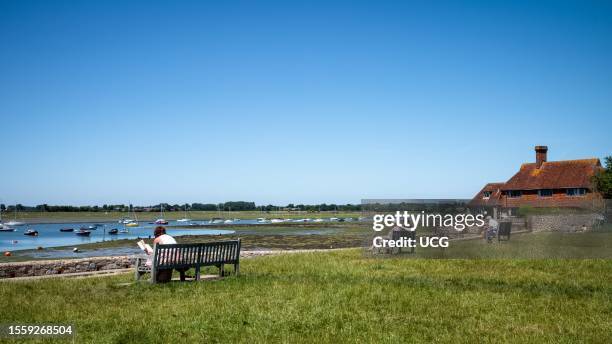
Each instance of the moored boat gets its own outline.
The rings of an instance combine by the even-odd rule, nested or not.
[[[75,232],[76,235],[79,236],[89,236],[91,233],[91,231],[84,229],[80,229],[80,230]]]
[[[60,232],[72,232],[75,230],[72,228],[62,228],[61,227]]]
[[[39,235],[38,231],[30,229],[26,229],[28,230],[24,231],[24,235],[29,236],[37,236]]]
[[[159,225],[168,225],[169,223],[168,221],[163,218],[163,205],[160,205],[160,218],[157,219],[154,223],[154,224]]]
[[[108,234],[115,235],[119,233],[119,230],[116,228],[112,229],[108,232],[110,233]]]
[[[14,232],[17,230],[15,229],[7,226],[3,226],[1,227],[0,228],[0,232]]]

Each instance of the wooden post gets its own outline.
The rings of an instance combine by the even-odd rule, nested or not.
[[[153,248],[152,266],[151,269],[151,283],[155,284],[156,283],[157,273],[157,244],[155,244]]]
[[[241,244],[241,240],[239,237],[238,240],[236,258],[236,262],[234,265],[235,275],[238,276],[239,274],[239,269],[240,261],[239,263],[240,257]]]
[[[141,277],[141,275],[139,271],[139,267],[141,262],[141,258],[137,257],[135,263],[135,277],[136,281],[139,281]]]

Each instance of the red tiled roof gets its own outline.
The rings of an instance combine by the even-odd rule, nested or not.
[[[498,205],[501,197],[501,188],[506,183],[488,183],[483,187],[469,203],[470,206],[494,206]],[[488,199],[484,199],[484,195],[485,191],[491,192],[491,196]]]
[[[517,173],[500,188],[503,190],[524,190],[547,189],[570,188],[591,188],[591,178],[598,170],[602,168],[598,158],[587,159],[544,162],[540,168],[536,168],[536,163],[529,163],[523,164]]]

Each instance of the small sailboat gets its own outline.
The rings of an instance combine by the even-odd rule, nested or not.
[[[269,221],[265,218],[257,218],[257,222],[260,223],[265,223]]]
[[[272,219],[269,221],[272,223],[281,223],[285,221],[284,219],[276,218]]]
[[[97,227],[93,225],[91,226],[90,227],[89,225],[88,230],[97,230]]]
[[[60,232],[72,232],[75,230],[72,228],[62,228],[61,227]]]
[[[118,223],[122,224],[128,227],[138,227],[139,225],[138,219],[136,215],[136,213],[133,209],[131,205],[130,204],[130,208],[128,211],[128,217],[120,219]],[[133,218],[129,217],[133,215]]]
[[[0,232],[14,232],[17,230],[11,227],[9,227],[5,225],[4,226],[0,226]]]
[[[9,226],[21,226],[25,225],[25,222],[23,222],[17,221],[17,205],[15,205],[14,215],[14,219],[4,224],[4,225]]]
[[[89,236],[91,233],[91,231],[85,229],[81,229],[77,231],[74,233],[78,236]]]
[[[225,220],[224,223],[225,224],[230,224],[234,222],[233,220],[227,219],[229,220]]]
[[[220,218],[214,218],[209,221],[210,224],[219,224],[224,222],[224,220]]]
[[[157,219],[154,223],[157,225],[167,225],[169,222],[163,218],[163,205],[160,205],[160,218]]]
[[[192,220],[188,218],[187,213],[187,207],[185,204],[184,211],[184,218],[176,220],[178,221],[176,222],[189,222]]]
[[[39,234],[39,232],[35,230],[30,229],[26,229],[28,230],[24,231],[24,235],[29,236],[38,236]]]
[[[127,229],[122,229],[124,230],[120,230],[119,233],[124,234],[128,234],[129,232],[129,230]]]
[[[119,233],[119,230],[116,228],[114,228],[110,230],[109,233],[111,235],[115,235]]]
[[[314,218],[313,222],[323,222],[323,219],[319,218],[315,219]]]

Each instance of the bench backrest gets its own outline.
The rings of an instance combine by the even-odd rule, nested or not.
[[[512,223],[513,222],[500,222],[499,226],[499,230],[498,234],[501,235],[508,235],[511,233]]]
[[[222,264],[235,264],[239,262],[240,250],[240,239],[236,240],[220,241],[215,242],[186,244],[154,245],[153,267],[157,269],[181,268]]]

